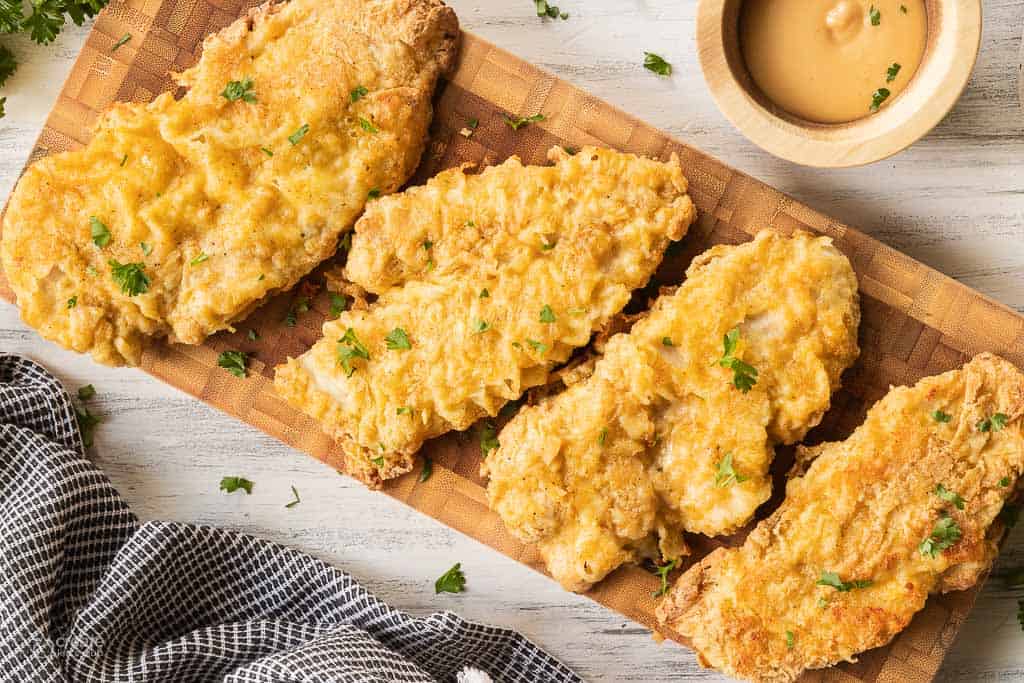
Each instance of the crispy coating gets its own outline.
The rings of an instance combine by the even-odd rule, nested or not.
[[[277,368],[275,387],[289,402],[317,419],[343,445],[349,472],[371,485],[411,470],[415,454],[426,439],[468,427],[483,416],[492,416],[529,388],[545,382],[552,367],[564,361],[625,306],[634,289],[645,284],[661,260],[670,240],[681,239],[696,215],[678,159],[665,163],[604,149],[586,148],[573,157],[558,147],[550,153],[555,165],[524,167],[516,157],[473,176],[458,168],[443,172],[420,187],[372,203],[357,224],[346,270],[347,278],[380,298],[366,310],[351,310],[323,326],[324,337],[306,353]],[[347,372],[338,355],[356,347],[339,341],[350,327],[370,357],[353,359]],[[398,328],[407,333],[410,349],[389,349],[385,338]]]
[[[137,364],[148,338],[162,336],[193,345],[246,315],[267,295],[289,287],[335,251],[339,235],[353,225],[371,189],[392,193],[414,172],[425,142],[435,81],[454,62],[458,29],[455,14],[438,0],[292,0],[288,3],[268,4],[206,40],[199,64],[176,76],[177,83],[190,89],[180,100],[165,92],[149,104],[118,103],[99,119],[93,139],[85,149],[46,157],[27,169],[10,200],[3,227],[2,259],[25,321],[47,338],[110,365]],[[114,281],[109,261],[143,264],[149,291],[129,297]],[[252,82],[246,98],[232,101],[222,94],[230,81]],[[90,237],[93,216],[110,230],[110,244],[97,246]],[[367,92],[355,102],[351,94],[359,85]]]
[[[548,402],[522,410],[500,433],[500,448],[483,462],[489,501],[511,532],[523,541],[537,543],[552,576],[569,590],[585,590],[622,564],[645,558],[675,559],[686,552],[683,530],[711,535],[730,533],[746,523],[772,492],[769,471],[774,444],[795,442],[822,419],[842,373],[857,357],[858,296],[856,279],[848,260],[826,238],[800,233],[790,238],[763,231],[751,242],[738,246],[717,246],[695,259],[684,283],[674,294],[662,296],[629,333],[612,336],[591,375]],[[741,333],[734,354],[758,370],[757,383],[745,394],[732,384],[733,372],[715,362],[723,356],[723,335],[737,327]],[[728,455],[737,478],[717,476]]]
[[[741,548],[716,550],[682,576],[657,611],[661,621],[691,640],[703,663],[733,676],[754,681],[793,681],[804,671],[854,659],[858,653],[886,644],[911,622],[930,594],[965,589],[974,584],[995,558],[1003,524],[996,519],[1024,470],[1024,435],[1020,418],[1024,410],[1024,376],[1011,363],[985,353],[958,370],[925,379],[914,386],[895,388],[871,409],[864,423],[844,442],[823,444],[800,453],[807,472],[789,480],[786,500],[771,517],[760,523]],[[872,581],[870,586],[842,591],[817,583],[824,572],[834,572],[843,583]],[[921,544],[948,523],[949,518],[961,535],[940,533],[937,540],[953,541],[951,545]]]

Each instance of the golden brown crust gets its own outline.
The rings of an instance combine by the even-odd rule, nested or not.
[[[786,500],[773,515],[758,525],[741,548],[716,551],[682,575],[657,611],[660,621],[690,640],[704,663],[735,677],[756,681],[793,681],[804,671],[854,659],[859,652],[884,645],[906,627],[931,593],[970,588],[993,562],[1002,528],[996,519],[1024,472],[1024,375],[1008,361],[984,353],[960,369],[924,379],[914,386],[895,388],[871,409],[864,423],[844,442],[824,444],[804,452],[802,472],[789,481]],[[841,590],[818,583],[824,572],[834,572],[840,582],[871,582]],[[935,532],[953,523],[956,533]]]

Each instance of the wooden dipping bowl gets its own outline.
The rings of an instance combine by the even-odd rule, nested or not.
[[[919,68],[905,89],[877,112],[848,123],[826,124],[807,121],[786,112],[767,99],[753,81],[746,67],[740,46],[739,19],[742,0],[699,0],[697,14],[697,50],[706,82],[720,110],[750,140],[772,154],[799,164],[817,167],[849,167],[878,161],[901,151],[928,133],[952,108],[967,84],[979,51],[982,26],[982,0],[926,0],[927,34],[925,49]]]

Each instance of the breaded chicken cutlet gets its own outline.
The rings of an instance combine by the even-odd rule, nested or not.
[[[773,683],[793,681],[804,671],[853,660],[859,652],[885,645],[910,623],[930,595],[971,587],[995,559],[1003,526],[997,517],[1015,491],[1024,466],[1024,375],[1010,363],[985,353],[958,370],[924,379],[914,386],[896,388],[872,407],[864,423],[845,441],[800,449],[797,471],[787,486],[786,499],[775,513],[757,526],[741,548],[716,550],[682,575],[658,610],[659,620],[691,641],[703,664],[738,678]]]
[[[437,78],[454,63],[459,28],[453,11],[437,0],[293,0],[261,7],[205,41],[200,62],[174,79],[189,90],[179,101],[168,91],[147,104],[119,103],[99,118],[93,139],[84,149],[46,157],[28,168],[11,197],[3,225],[2,260],[24,320],[46,338],[110,365],[138,364],[145,344],[154,336],[195,345],[249,313],[265,296],[290,287],[336,250],[339,236],[351,227],[370,195],[395,191],[417,167],[432,114],[431,99]]]
[[[275,388],[289,403],[314,417],[343,446],[348,472],[373,486],[410,470],[422,442],[452,430],[462,430],[547,380],[550,371],[612,319],[654,272],[670,242],[684,236],[696,213],[677,157],[665,163],[604,149],[584,148],[574,156],[557,147],[551,151],[552,166],[523,166],[516,157],[473,176],[458,168],[440,173],[425,185],[371,203],[356,226],[346,268],[346,278],[380,298],[365,309],[348,311],[323,326],[323,338],[306,353],[277,368]]]
[[[500,431],[500,446],[483,461],[489,503],[517,538],[537,545],[551,575],[569,590],[584,591],[619,566],[645,558],[673,560],[687,553],[683,531],[712,535],[729,534],[748,522],[771,492],[770,466],[775,444],[796,442],[823,417],[842,372],[856,360],[859,311],[856,278],[848,260],[825,238],[799,233],[789,238],[761,231],[752,242],[736,246],[717,246],[697,257],[676,293],[661,296],[630,332],[610,338],[591,375],[550,400],[522,410]]]

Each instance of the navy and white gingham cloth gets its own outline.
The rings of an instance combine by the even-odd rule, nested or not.
[[[302,553],[233,531],[165,522],[140,524],[105,476],[86,458],[73,406],[59,382],[33,361],[0,353],[0,681],[133,683],[221,681],[234,683],[299,682],[409,682],[452,681],[465,666],[483,670],[497,682],[575,682],[581,679],[516,632],[468,622],[448,612],[417,619],[384,605],[348,575]]]

